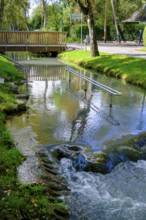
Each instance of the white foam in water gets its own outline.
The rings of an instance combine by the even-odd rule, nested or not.
[[[146,161],[139,161],[136,163],[130,162],[120,163],[111,173],[106,175],[89,173],[85,172],[77,172],[72,168],[72,164],[71,160],[67,159],[63,159],[61,162],[61,168],[71,188],[71,192],[66,199],[71,210],[72,215],[71,219],[84,220],[146,220]]]

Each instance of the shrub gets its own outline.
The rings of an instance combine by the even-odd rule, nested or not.
[[[80,41],[81,37],[81,24],[76,24],[72,25],[68,30],[66,27],[66,31],[68,32],[68,41]],[[88,26],[87,24],[82,24],[82,39],[84,40],[86,37],[86,35],[89,35],[89,31]],[[98,39],[99,40],[103,40],[103,27],[100,27],[97,25],[95,26]]]
[[[63,25],[62,30],[63,32],[67,32],[67,38],[69,36],[70,28],[70,26],[68,25]]]
[[[144,29],[144,25],[142,24],[120,24],[119,27],[120,36],[121,40],[128,41],[138,41],[139,35],[139,31],[140,29]],[[109,26],[109,30],[107,34],[107,39],[110,40],[117,40],[116,32],[115,27],[115,26],[116,25],[112,24]]]
[[[138,41],[139,35],[139,29],[144,29],[145,25],[143,24],[120,24],[119,27],[120,36],[121,40],[128,41]],[[68,26],[64,26],[63,31],[65,31],[67,32],[68,42],[79,41],[80,41],[81,35],[81,24],[73,24],[75,25]],[[115,28],[115,24],[111,23],[107,26],[107,40],[117,40],[117,36]],[[96,25],[95,26],[98,40],[103,40],[104,35],[103,24],[96,23]],[[89,31],[88,26],[87,24],[82,24],[82,36],[83,40],[85,39],[86,35],[89,35]]]

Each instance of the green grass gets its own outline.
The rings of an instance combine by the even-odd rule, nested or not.
[[[146,47],[138,49],[138,51],[145,52],[146,52]]]
[[[31,219],[35,220],[42,219],[54,219],[56,214],[55,211],[58,210],[65,210],[65,206],[63,202],[53,201],[50,197],[45,185],[43,183],[28,185],[30,184],[21,184],[17,177],[17,168],[21,165],[25,158],[14,145],[13,137],[6,128],[5,125],[6,116],[3,112],[8,112],[15,107],[16,103],[16,99],[12,92],[10,87],[7,82],[17,82],[23,78],[23,74],[10,62],[4,58],[0,56],[0,77],[4,78],[6,83],[0,85],[0,219],[4,220],[23,219]]]
[[[2,112],[6,110],[10,110],[14,108],[15,106],[16,100],[15,96],[11,93],[10,89],[8,88],[3,87],[3,85],[0,85],[0,111]]]
[[[17,80],[18,81],[24,78],[21,72],[17,69],[13,63],[9,61],[5,58],[1,56],[0,57],[0,77],[4,78],[6,82],[13,81]]]
[[[132,57],[121,55],[113,55],[109,54],[101,53],[99,57],[90,58],[90,52],[88,51],[74,50],[75,51],[68,52],[64,52],[59,55],[59,58],[65,62],[73,63],[88,69],[92,69],[102,74],[106,74],[108,76],[119,78],[127,82],[141,87],[146,88],[146,60],[144,59]]]

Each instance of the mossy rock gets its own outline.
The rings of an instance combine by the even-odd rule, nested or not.
[[[145,47],[146,45],[146,25],[143,32],[143,43]]]

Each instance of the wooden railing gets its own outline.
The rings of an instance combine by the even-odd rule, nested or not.
[[[12,32],[4,31],[0,31],[0,52],[2,53],[8,51],[27,51],[34,52],[51,53],[53,57],[54,56],[59,52],[67,50],[66,49],[66,32],[36,32],[18,31]]]
[[[18,31],[12,32],[4,31],[0,31],[0,44],[10,45],[14,44],[12,45],[66,45],[66,33],[64,32],[36,32]]]

